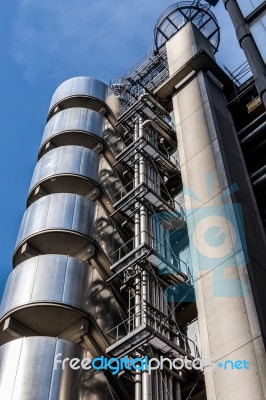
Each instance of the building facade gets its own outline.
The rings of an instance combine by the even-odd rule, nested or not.
[[[260,35],[256,37],[257,10],[252,20],[247,18],[260,59],[258,76],[250,64],[253,75],[242,82],[237,74],[228,74],[214,61],[220,38],[218,23],[209,7],[199,2],[181,2],[168,8],[156,22],[153,49],[123,77],[113,79],[109,86],[93,78],[77,77],[64,82],[56,91],[52,99],[43,136],[13,257],[13,269],[6,284],[0,311],[0,397],[6,400],[188,400],[266,400],[266,296],[264,286],[266,281],[265,196],[265,154],[264,150],[265,113],[262,64],[263,55],[260,51]],[[232,9],[233,0],[229,0],[225,7]],[[246,38],[240,39],[243,50]]]

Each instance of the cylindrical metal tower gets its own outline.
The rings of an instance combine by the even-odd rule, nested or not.
[[[39,160],[34,172],[28,196],[28,207],[24,215],[19,232],[13,258],[13,270],[7,282],[0,310],[0,354],[1,366],[0,397],[4,399],[41,399],[45,400],[68,399],[109,399],[130,398],[122,384],[112,377],[92,370],[73,369],[68,365],[63,369],[56,366],[55,359],[74,358],[94,357],[104,354],[106,349],[113,342],[107,336],[107,332],[122,321],[124,316],[123,301],[115,283],[111,285],[113,293],[104,281],[110,276],[110,256],[128,236],[126,229],[120,234],[123,217],[115,215],[112,221],[109,217],[113,212],[113,195],[120,187],[119,172],[109,166],[113,164],[119,139],[111,124],[115,119],[119,110],[119,102],[104,83],[87,77],[78,77],[64,82],[56,91],[53,97],[40,149]]]
[[[122,78],[113,80],[110,88],[98,80],[86,77],[73,78],[63,83],[53,96],[27,200],[27,206],[18,235],[13,258],[13,270],[7,282],[0,310],[0,400],[224,400],[263,399],[265,362],[263,343],[264,315],[258,315],[265,293],[258,283],[264,276],[261,260],[265,261],[265,247],[240,148],[225,98],[233,87],[232,82],[216,63],[214,57],[220,38],[217,20],[208,7],[197,0],[180,2],[168,8],[160,17],[155,28],[155,43],[152,50]],[[228,373],[224,365],[236,358],[238,367],[243,353],[255,372],[245,375]],[[239,205],[243,199],[243,209],[249,228],[246,245]],[[239,198],[231,189],[234,182],[239,183]],[[262,243],[254,247],[254,237]],[[102,365],[97,368],[95,357]],[[251,262],[245,258],[248,250]]]

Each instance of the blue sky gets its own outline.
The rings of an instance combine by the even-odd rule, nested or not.
[[[36,160],[38,150],[52,93],[61,82],[73,76],[86,75],[95,77],[108,83],[113,76],[123,75],[152,46],[154,25],[161,12],[174,2],[170,1],[154,0],[68,0],[9,0],[2,3],[0,7],[0,34],[1,72],[0,76],[1,98],[0,116],[1,120],[1,137],[0,156],[1,170],[0,221],[0,298],[7,277],[11,269],[12,254],[21,219],[25,208],[26,197]],[[217,59],[220,65],[224,64],[231,69],[235,69],[244,61],[244,57],[238,46],[231,22],[221,1],[214,10],[222,30],[222,39]]]

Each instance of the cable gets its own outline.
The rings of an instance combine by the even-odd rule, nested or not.
[[[198,383],[199,379],[199,374],[198,374],[196,383],[195,384],[191,390],[188,396],[187,396],[186,400],[189,400],[191,397],[191,395]]]
[[[115,399],[112,392],[108,379],[106,378],[108,388],[110,393],[112,397],[112,400],[116,400]]]

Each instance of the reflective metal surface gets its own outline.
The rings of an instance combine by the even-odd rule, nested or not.
[[[106,376],[102,373],[95,373],[90,375],[84,383],[84,400],[102,400],[100,399],[107,400],[120,400],[121,398],[126,399],[129,397],[129,390],[127,390],[127,397],[123,396],[124,392],[119,396],[115,393],[111,386],[107,381]]]
[[[104,83],[96,79],[88,77],[74,77],[62,83],[55,92],[52,98],[49,110],[51,116],[53,112],[57,112],[56,107],[62,108],[66,108],[82,106],[94,109],[98,112],[105,103],[111,111],[116,115],[120,109],[120,105],[118,99],[113,94],[108,86]]]
[[[7,331],[3,332],[4,322],[10,316],[24,325],[38,335],[59,336],[84,316],[89,316],[93,318],[104,334],[121,322],[122,312],[109,289],[96,270],[86,263],[72,257],[52,254],[32,258],[24,262],[12,271],[7,281],[0,309],[0,343],[14,339]]]
[[[95,223],[93,233],[93,237],[96,242],[108,257],[111,260],[111,256],[116,249],[119,249],[124,242],[122,240],[120,235],[115,228],[110,218],[108,218],[102,207],[98,206],[95,213]]]
[[[111,200],[112,203],[116,202],[114,197],[117,192],[122,189],[123,186],[115,173],[106,160],[102,157],[100,160],[98,179],[101,186],[105,191],[108,195]],[[112,213],[114,212],[113,210]]]
[[[44,155],[39,161],[36,166],[31,183],[28,197],[29,203],[36,200],[41,197],[43,191],[48,192],[45,194],[56,193],[76,193],[82,195],[86,195],[97,185],[100,159],[100,155],[84,147],[72,146],[65,146],[53,149]],[[41,184],[41,190],[36,190]]]
[[[104,399],[111,400],[118,400],[118,396],[107,382],[103,374],[92,376],[92,372],[81,369],[72,369],[66,361],[64,370],[60,364],[55,368],[57,355],[62,355],[58,358],[62,360],[66,358],[82,360],[85,358],[92,358],[90,354],[79,346],[65,340],[48,337],[30,337],[15,340],[0,347],[0,398],[4,400],[100,400]]]
[[[95,111],[84,108],[77,107],[64,110],[59,112],[50,119],[46,125],[43,135],[40,150],[40,156],[46,151],[45,146],[47,147],[47,143],[51,141],[53,145],[57,147],[59,146],[72,145],[83,146],[88,148],[92,148],[95,146],[103,139],[105,122],[105,118]]]
[[[13,265],[16,266],[27,258],[27,254],[23,253],[23,244],[27,243],[30,247],[30,251],[32,255],[43,254],[66,254],[75,256],[87,246],[92,239],[96,205],[93,201],[79,195],[62,193],[49,195],[42,198],[33,203],[26,211],[23,217],[18,235],[13,261]]]

